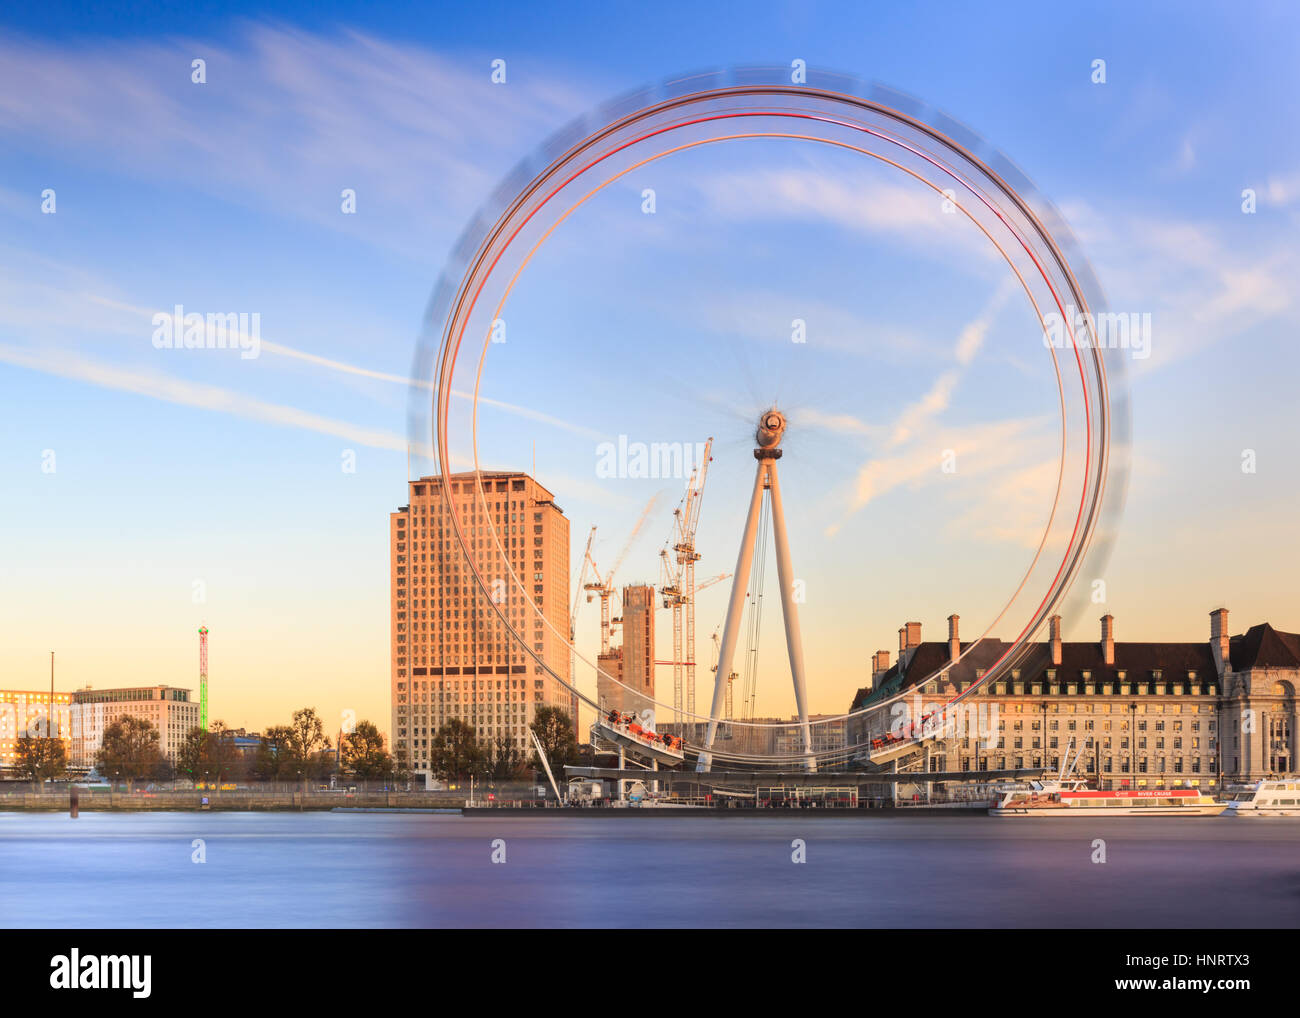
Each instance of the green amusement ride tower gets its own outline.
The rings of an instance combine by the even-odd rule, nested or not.
[[[200,644],[200,728],[206,732],[208,728],[208,632],[206,625],[199,628]]]

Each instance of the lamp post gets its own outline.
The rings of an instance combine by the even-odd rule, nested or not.
[[[1135,701],[1130,703],[1130,710],[1131,714],[1130,723],[1130,770],[1132,787],[1136,788],[1137,783],[1136,774],[1136,741],[1137,737],[1136,720],[1136,713],[1137,705]]]
[[[1048,746],[1047,733],[1047,703],[1045,698],[1040,704],[1040,758],[1043,769],[1047,769],[1048,761],[1047,750]],[[1049,688],[1045,683],[1044,688],[1045,695]]]

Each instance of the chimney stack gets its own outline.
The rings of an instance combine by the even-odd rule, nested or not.
[[[1218,667],[1220,678],[1230,667],[1230,641],[1228,627],[1228,609],[1220,608],[1210,613],[1211,623],[1210,646]]]
[[[905,671],[910,666],[910,661],[921,641],[921,624],[917,622],[908,622],[899,631],[899,656],[898,663],[900,671]]]
[[[1114,615],[1108,614],[1101,617],[1101,643],[1105,664],[1109,667],[1114,666]]]
[[[873,685],[886,672],[889,670],[889,651],[885,650],[879,650],[873,655],[872,664],[872,671]]]
[[[1054,666],[1060,666],[1062,658],[1061,619],[1060,615],[1052,615],[1049,620],[1049,633],[1051,653],[1051,661]]]
[[[954,663],[958,660],[961,650],[958,630],[959,616],[955,614],[948,616],[948,635],[950,662]]]

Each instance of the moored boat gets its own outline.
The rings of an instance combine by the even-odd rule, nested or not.
[[[1249,785],[1238,786],[1230,790],[1231,796],[1226,805],[1225,815],[1248,817],[1300,817],[1300,777],[1292,776],[1264,779]]]
[[[1080,817],[1136,816],[1217,816],[1225,811],[1228,805],[1197,789],[1145,789],[1093,790],[1080,780],[1030,782],[1027,788],[1007,790],[1002,797],[989,811],[990,816]]]

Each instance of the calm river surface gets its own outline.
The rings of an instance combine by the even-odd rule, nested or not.
[[[24,927],[837,926],[927,927],[932,926],[1294,927],[1300,924],[1300,821],[1226,819],[1009,820],[992,818],[706,819],[465,818],[452,815],[229,813],[86,813],[74,821],[65,814],[0,813],[0,925]],[[793,840],[805,842],[806,864],[791,863]],[[505,864],[493,864],[493,840],[504,839]],[[203,839],[206,863],[193,863],[194,839]],[[1106,863],[1093,863],[1097,838],[1105,840]]]

